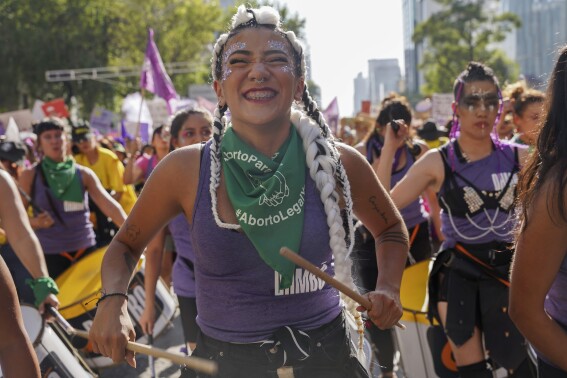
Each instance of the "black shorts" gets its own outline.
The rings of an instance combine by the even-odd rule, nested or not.
[[[368,373],[355,356],[354,346],[346,329],[344,316],[342,312],[336,319],[325,325],[314,330],[304,331],[310,336],[309,343],[309,357],[301,361],[290,362],[286,359],[288,355],[284,349],[273,344],[250,343],[244,344],[231,343],[217,340],[199,332],[196,348],[192,355],[218,362],[219,371],[216,377],[227,378],[273,378],[278,377],[278,368],[292,366],[294,378],[369,378]],[[183,369],[181,377],[208,377],[209,376],[188,369]]]
[[[466,252],[493,270],[486,270],[479,264],[454,248],[443,250],[436,255],[430,275],[428,286],[429,300],[429,317],[441,323],[437,306],[439,302],[447,302],[447,312],[444,327],[447,337],[458,346],[462,345],[472,337],[475,326],[483,333],[485,347],[493,361],[507,369],[517,369],[528,356],[524,338],[511,320],[508,314],[508,303],[509,289],[502,281],[509,269],[513,252],[496,246],[492,248],[482,245],[465,245]]]
[[[185,342],[188,343],[194,343],[197,341],[197,337],[199,328],[196,322],[197,310],[196,302],[196,298],[192,297],[185,297],[177,295],[178,298],[180,313],[182,324]]]

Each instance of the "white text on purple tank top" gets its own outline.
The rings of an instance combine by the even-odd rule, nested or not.
[[[507,183],[511,173],[509,172],[501,172],[499,173],[494,173],[491,175],[494,186],[494,190],[503,190]],[[512,178],[510,185],[514,187],[516,184],[518,180],[517,174],[515,172]]]
[[[279,273],[275,271],[274,290],[275,296],[299,294],[313,292],[322,290],[326,282],[319,278],[310,272],[301,268],[297,268],[295,272],[294,279],[291,287],[281,290],[279,284],[281,278]],[[323,272],[327,270],[327,264],[324,262],[320,268]]]

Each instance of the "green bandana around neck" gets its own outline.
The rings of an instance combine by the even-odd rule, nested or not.
[[[62,162],[57,162],[47,157],[44,157],[41,162],[41,167],[48,185],[55,197],[63,201],[78,202],[83,202],[83,191],[80,182],[79,174],[76,174],[76,167],[74,159],[69,156]]]
[[[244,232],[254,245],[262,259],[281,276],[280,288],[285,289],[291,286],[296,265],[279,254],[280,247],[286,246],[294,251],[299,251],[304,221],[304,215],[306,158],[301,139],[295,127],[291,126],[290,135],[277,153],[270,159],[244,143],[229,126],[221,142],[222,164],[229,198],[235,210],[238,221]]]

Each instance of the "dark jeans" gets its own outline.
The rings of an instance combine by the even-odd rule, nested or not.
[[[211,338],[200,332],[198,336],[197,346],[192,356],[200,357],[218,362],[219,371],[217,377],[228,378],[259,378],[278,377],[277,370],[283,366],[293,366],[294,378],[368,378],[368,373],[355,356],[350,338],[345,327],[345,322],[343,314],[341,315],[328,324],[317,329],[305,332],[310,336],[309,348],[311,353],[307,359],[290,363],[283,360],[287,355],[283,348],[271,344],[263,345],[259,343],[243,344],[228,343]],[[208,377],[208,375],[185,369],[181,373],[182,378],[197,377]]]

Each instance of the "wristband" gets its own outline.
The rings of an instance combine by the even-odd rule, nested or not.
[[[50,277],[40,277],[36,279],[28,279],[24,282],[32,289],[35,299],[35,306],[38,307],[45,299],[49,294],[55,294],[55,295],[59,293],[59,289],[55,281]]]
[[[111,296],[121,296],[127,299],[128,299],[128,294],[120,292],[116,292],[112,293],[104,294],[97,300],[96,305],[98,308],[99,303]]]

